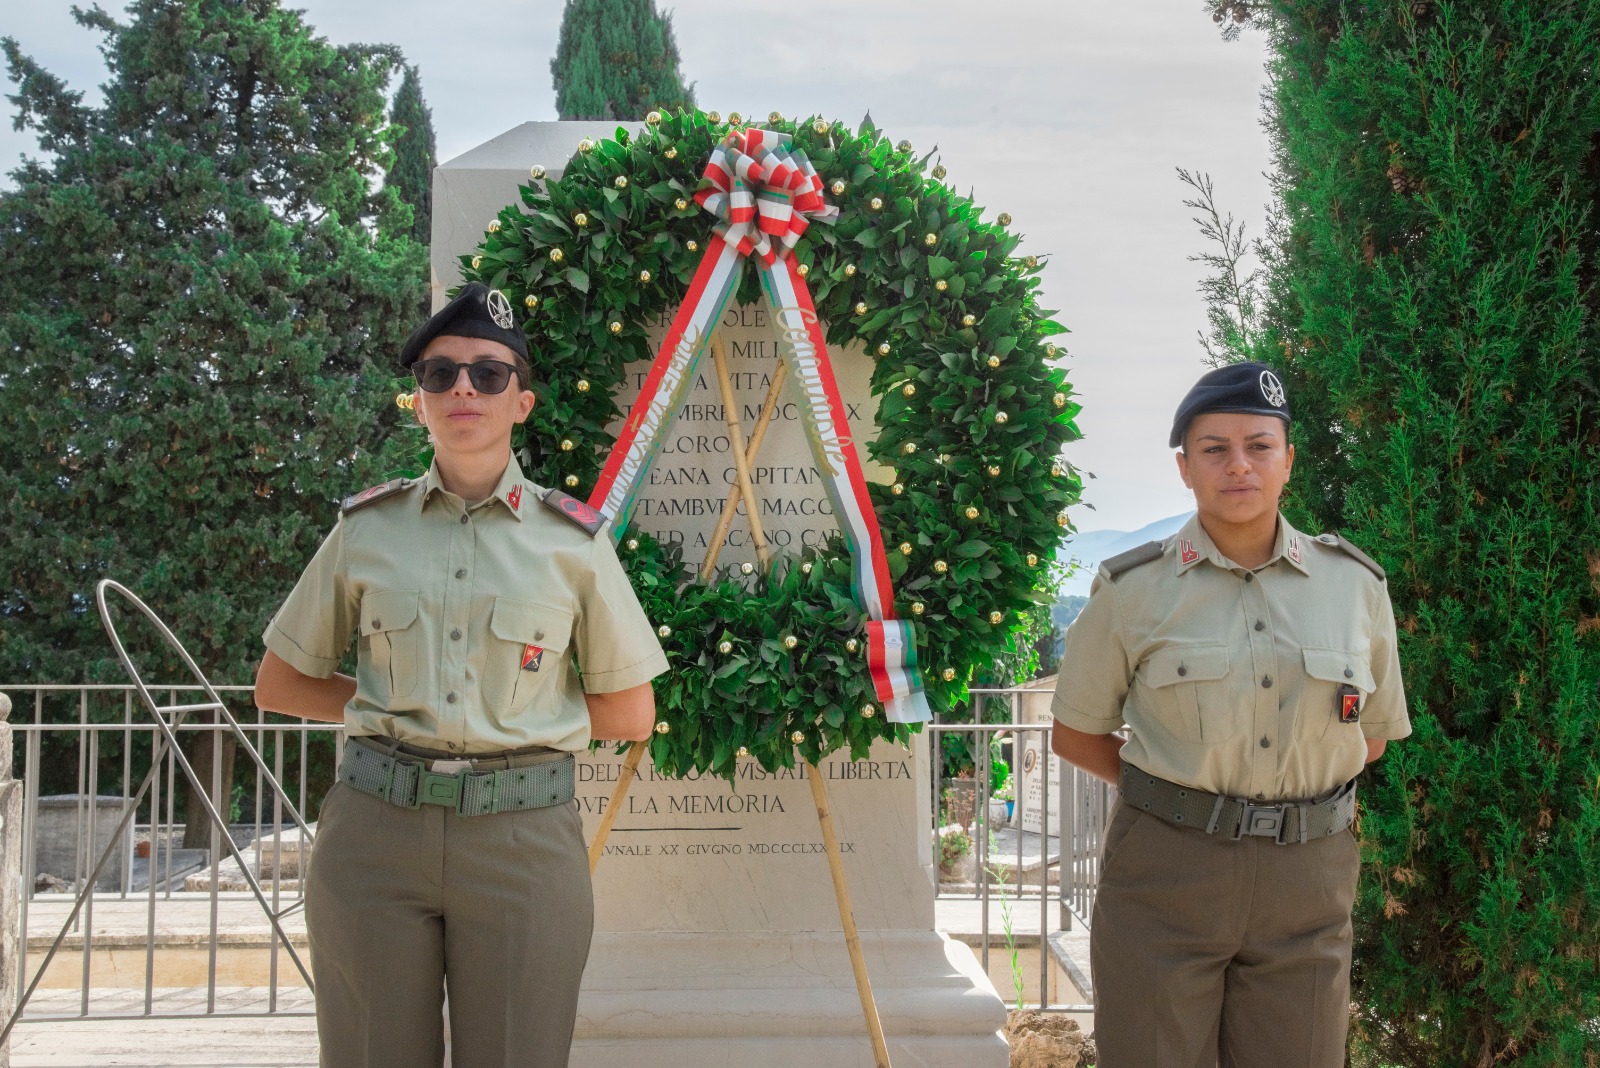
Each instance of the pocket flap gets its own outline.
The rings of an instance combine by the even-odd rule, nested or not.
[[[568,646],[574,617],[567,611],[533,603],[496,597],[490,623],[491,632],[498,638],[524,645],[533,644],[553,652],[564,650]]]
[[[1335,650],[1305,648],[1303,652],[1304,668],[1307,675],[1320,680],[1341,684],[1351,684],[1366,693],[1370,693],[1376,688],[1367,657],[1343,651]]]
[[[419,595],[418,591],[370,591],[362,598],[359,631],[362,636],[369,636],[375,633],[407,628],[414,623],[418,615]]]
[[[1183,682],[1193,682],[1220,679],[1227,675],[1229,664],[1228,646],[1219,644],[1199,644],[1168,647],[1152,654],[1144,663],[1145,680],[1149,686],[1159,688]]]

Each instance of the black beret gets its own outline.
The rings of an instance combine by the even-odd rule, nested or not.
[[[480,282],[470,282],[443,308],[412,333],[401,349],[398,362],[402,371],[408,371],[415,362],[421,358],[428,344],[438,336],[456,336],[489,340],[503,343],[527,361],[529,354],[526,339],[508,299],[498,290],[492,290]]]
[[[1175,414],[1168,447],[1176,448],[1181,445],[1190,423],[1196,416],[1212,413],[1238,413],[1277,416],[1288,424],[1291,418],[1283,383],[1277,374],[1267,365],[1257,362],[1243,362],[1218,368],[1203,375],[1184,397]]]

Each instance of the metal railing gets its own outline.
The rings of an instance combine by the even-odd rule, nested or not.
[[[294,968],[284,966],[282,945],[251,892],[224,888],[231,860],[214,826],[200,852],[182,849],[184,779],[168,752],[109,870],[116,881],[88,897],[63,947],[78,958],[58,957],[21,1021],[312,1014],[312,1003]],[[941,828],[951,826],[948,790],[965,791],[973,860],[971,882],[941,887],[940,899],[977,904],[977,949],[987,972],[993,953],[1010,953],[1018,943],[990,924],[991,904],[1005,896],[1025,943],[1039,946],[1039,995],[1036,1006],[1059,1011],[1092,1011],[1092,1005],[1050,1002],[1051,933],[1088,925],[1098,879],[1101,838],[1114,790],[1050,754],[1048,717],[1026,719],[1023,702],[1049,696],[1024,689],[972,690],[973,703],[1003,701],[1009,711],[1002,722],[930,724],[933,856],[939,859]],[[22,894],[16,968],[19,996],[40,964],[41,951],[60,930],[74,895],[107,843],[97,832],[119,823],[160,735],[127,685],[6,685],[16,704],[9,723],[16,736],[15,775],[23,790]],[[258,878],[275,912],[304,898],[298,868],[283,863],[293,825],[250,761],[239,760],[230,802],[240,810],[230,827],[236,844],[260,865]],[[326,778],[336,766],[342,727],[256,713],[249,686],[217,686],[241,724],[302,813],[310,807],[313,738],[328,737]],[[71,870],[41,871],[38,838],[42,781],[73,787]],[[1015,818],[991,820],[990,740],[1010,745]],[[211,795],[221,795],[223,725],[185,722],[179,736],[211,735]],[[943,743],[947,735],[964,737],[976,758],[971,779],[948,776]],[[173,982],[169,956],[204,954],[204,968],[176,969],[189,979]],[[44,744],[52,736],[73,738],[75,778],[67,774],[66,746]],[[170,705],[199,687],[159,687]],[[39,889],[41,875],[54,875],[64,884],[59,890]],[[304,946],[302,926],[293,935],[296,948]]]
[[[131,685],[6,685],[13,699],[14,775],[23,787],[22,889],[16,966],[19,999],[39,968],[50,966],[20,1022],[65,1019],[187,1018],[216,1015],[309,1015],[314,1010],[296,968],[284,966],[285,946],[254,896],[242,881],[218,827],[209,825],[202,849],[184,849],[186,780],[167,751],[111,862],[71,923],[63,947],[79,959],[69,971],[70,956],[40,959],[69,917],[69,906],[91,872],[150,767],[161,733],[137,701]],[[303,899],[297,827],[252,761],[238,759],[229,796],[223,797],[225,726],[191,719],[175,729],[179,738],[210,735],[210,794],[224,813],[238,809],[228,832],[253,867],[275,913],[291,914]],[[336,766],[342,727],[258,713],[249,686],[217,686],[250,739],[305,812],[314,736],[328,736],[330,767]],[[41,800],[72,818],[56,821],[65,846],[52,851],[52,870],[41,870]],[[69,782],[63,746],[44,744],[47,737],[71,737],[76,753],[76,782]],[[173,705],[200,686],[155,687]],[[63,797],[40,797],[45,780],[75,790]],[[303,926],[292,935],[296,949],[304,949]],[[295,765],[293,783],[283,779],[288,766]],[[142,954],[142,974],[131,965]]]
[[[1050,933],[1088,927],[1100,872],[1101,841],[1116,789],[1053,755],[1050,746],[1049,691],[1007,688],[971,690],[971,708],[985,710],[982,717],[999,722],[934,722],[926,727],[930,737],[934,859],[940,864],[942,839],[960,825],[969,834],[974,864],[970,889],[963,880],[940,881],[940,900],[971,899],[979,904],[978,950],[985,972],[995,951],[1014,954],[1020,942],[1015,927],[996,936],[991,923],[991,901],[1003,895],[1002,915],[1016,916],[1018,906],[1029,910],[1023,938],[1031,946],[1036,938],[1039,956],[1038,995],[1031,1007],[1055,1011],[1090,1012],[1091,1003],[1051,1003],[1049,997],[1052,957]],[[1004,758],[1012,787],[1011,810],[996,827],[991,756],[996,743],[1011,745]],[[972,766],[970,778],[949,776],[944,739],[962,738]],[[1003,719],[995,715],[994,702],[1007,706]],[[1037,927],[1030,921],[1037,905]],[[958,795],[970,790],[971,802]]]

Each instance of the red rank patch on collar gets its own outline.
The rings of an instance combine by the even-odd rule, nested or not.
[[[514,511],[520,510],[520,503],[522,495],[522,485],[517,485],[507,493],[506,499]]]
[[[1199,554],[1189,539],[1181,539],[1179,545],[1180,558],[1182,563],[1186,565],[1192,563],[1199,558]]]
[[[521,670],[535,672],[539,671],[542,662],[543,648],[529,643],[524,648],[521,659]]]
[[[1294,537],[1290,542],[1288,547],[1287,554],[1293,563],[1298,564],[1302,563],[1302,556],[1299,539]]]

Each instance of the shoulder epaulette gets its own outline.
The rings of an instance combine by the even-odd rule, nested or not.
[[[1101,562],[1101,566],[1113,579],[1127,571],[1160,558],[1164,551],[1161,541],[1150,541]]]
[[[412,480],[407,478],[398,478],[375,486],[370,487],[358,493],[345,498],[341,505],[341,513],[346,514],[408,488],[412,484]]]
[[[598,532],[605,522],[605,517],[599,512],[586,503],[556,489],[549,489],[541,499],[543,504],[585,531],[592,537]]]
[[[1336,533],[1320,535],[1316,540],[1323,544],[1336,548],[1340,550],[1370,570],[1382,581],[1386,580],[1386,572],[1381,566],[1361,550],[1342,536]]]

